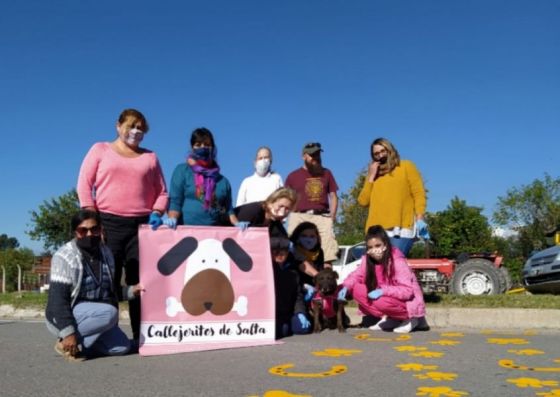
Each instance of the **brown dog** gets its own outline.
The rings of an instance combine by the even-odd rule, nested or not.
[[[345,328],[349,326],[349,319],[345,312],[344,307],[346,302],[337,300],[337,296],[340,289],[337,283],[338,274],[330,268],[325,268],[318,273],[314,278],[315,288],[316,291],[311,304],[314,322],[314,332],[318,333],[326,328],[333,329],[337,328],[339,332],[345,332]]]

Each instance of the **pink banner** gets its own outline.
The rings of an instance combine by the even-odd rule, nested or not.
[[[175,230],[162,227],[153,232],[148,225],[139,228],[140,260],[140,281],[145,289],[142,300],[140,355],[152,355],[273,344],[275,339],[275,309],[274,284],[267,228],[250,228],[243,232],[233,227],[180,226]]]

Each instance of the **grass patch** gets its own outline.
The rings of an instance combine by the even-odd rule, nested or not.
[[[47,299],[47,293],[29,292],[23,292],[21,293],[16,292],[10,293],[0,294],[0,305],[10,305],[18,309],[25,308],[30,308],[43,309],[46,307]]]

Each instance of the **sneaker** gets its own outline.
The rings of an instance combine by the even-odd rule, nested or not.
[[[382,330],[381,325],[385,323],[386,322],[388,318],[387,316],[383,316],[376,324],[369,327],[370,330],[378,331]]]
[[[57,341],[54,346],[54,350],[68,361],[73,362],[81,362],[85,360],[85,357],[79,353],[75,355],[71,355],[69,352],[65,351],[61,342]]]
[[[398,333],[408,333],[410,332],[417,327],[419,322],[418,318],[411,318],[411,319],[403,321],[401,324],[393,329],[393,332]]]

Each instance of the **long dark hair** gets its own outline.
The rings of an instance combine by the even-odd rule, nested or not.
[[[386,279],[390,279],[393,274],[393,269],[392,246],[389,237],[383,227],[379,225],[375,225],[368,228],[365,240],[367,248],[367,242],[372,239],[375,238],[379,239],[386,247],[386,248],[380,261],[375,261],[366,253],[366,277],[365,284],[368,289],[368,292],[377,288],[377,280],[375,272],[375,265],[379,264],[383,266],[383,272]]]
[[[318,228],[315,223],[305,221],[301,223],[294,229],[290,238],[294,245],[299,245],[299,238],[303,231],[311,229],[314,230],[317,236],[317,242],[315,246],[311,251],[318,251],[321,247],[321,241],[319,232]]]

